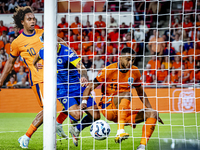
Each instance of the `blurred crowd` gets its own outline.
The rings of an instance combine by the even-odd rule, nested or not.
[[[6,14],[13,13],[15,12],[15,8],[18,6],[30,6],[35,13],[42,13],[44,10],[44,0],[1,0],[0,3],[0,14]]]
[[[90,22],[89,17],[84,25],[79,16],[73,16],[74,20],[70,25],[66,20],[66,16],[63,16],[57,26],[57,36],[61,38],[68,43],[69,46],[76,51],[78,55],[82,57],[82,61],[88,70],[88,76],[90,81],[95,78],[99,71],[110,64],[118,61],[118,56],[120,55],[120,51],[125,47],[131,47],[136,53],[135,65],[140,69],[143,78],[144,84],[153,84],[157,83],[162,84],[169,84],[173,85],[184,84],[200,83],[200,14],[193,13],[195,6],[195,2],[191,1],[186,1],[182,2],[181,6],[183,9],[181,14],[168,15],[161,15],[167,13],[170,1],[163,1],[163,3],[153,2],[133,1],[121,1],[111,2],[109,1],[105,8],[108,11],[131,11],[130,8],[131,8],[136,12],[134,16],[134,23],[118,22],[120,21],[113,16],[109,16],[109,20],[110,21],[102,21],[108,19],[103,15],[99,15],[97,20]],[[15,38],[23,31],[13,27],[7,28],[0,20],[0,72],[2,72],[10,52],[10,45]],[[16,84],[17,87],[28,85],[28,81],[27,79],[29,71],[20,58],[16,62],[10,75],[6,80],[4,84],[8,86],[12,86]],[[144,16],[144,9],[148,12]],[[35,28],[44,28],[37,25]],[[130,3],[136,6],[130,7]],[[162,9],[164,3],[166,9]],[[199,2],[196,6],[198,9]]]

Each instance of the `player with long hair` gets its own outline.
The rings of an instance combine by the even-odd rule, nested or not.
[[[38,72],[32,63],[35,56],[43,46],[43,43],[41,42],[41,38],[43,31],[42,29],[35,29],[36,19],[32,9],[28,6],[25,7],[17,7],[13,17],[15,25],[17,28],[24,29],[22,33],[12,42],[11,47],[10,56],[4,67],[3,72],[0,78],[0,89],[3,84],[5,80],[9,73],[12,69],[16,59],[20,56],[22,57],[25,63],[29,68],[29,80],[31,84],[31,86],[37,98],[39,104],[41,108],[43,108],[43,69],[40,69]],[[37,115],[28,129],[25,135],[24,135],[17,140],[22,148],[28,148],[29,141],[34,132],[39,128],[43,121],[43,110],[41,110]],[[57,127],[56,131],[58,135],[64,138],[68,138],[64,132],[61,125],[64,120],[65,120],[67,116],[68,115],[62,112],[61,112],[57,118]],[[43,64],[43,60],[39,63]]]
[[[83,100],[87,100],[87,98],[90,92],[102,83],[102,97],[99,104],[102,109],[101,112],[108,120],[113,122],[118,123],[118,128],[115,140],[116,143],[121,143],[121,141],[127,139],[129,136],[129,134],[125,132],[124,127],[126,125],[131,125],[134,129],[136,126],[136,124],[146,121],[143,127],[142,132],[142,136],[140,144],[137,149],[140,150],[145,150],[145,147],[155,128],[157,120],[163,124],[163,123],[159,116],[157,111],[153,110],[148,98],[141,85],[141,76],[140,72],[137,67],[133,65],[135,58],[135,52],[131,48],[127,47],[127,48],[122,49],[121,54],[119,58],[119,62],[111,64],[102,70],[99,74],[94,80],[86,89],[83,94]],[[131,102],[132,96],[131,89],[134,87],[140,99],[146,107],[145,109],[139,109],[131,110]]]

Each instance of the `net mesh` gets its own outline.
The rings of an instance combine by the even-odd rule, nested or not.
[[[199,42],[200,32],[200,27],[199,1],[195,0],[191,1],[187,1],[173,0],[169,1],[165,0],[161,1],[139,1],[117,0],[113,1],[97,0],[92,1],[88,0],[80,1],[76,0],[70,1],[58,1],[57,27],[58,36],[68,43],[70,48],[75,51],[86,68],[89,82],[93,82],[94,78],[100,74],[102,69],[111,64],[119,61],[119,57],[123,48],[127,47],[131,47],[136,53],[134,65],[137,66],[141,74],[142,87],[148,98],[154,110],[158,111],[160,116],[165,124],[156,123],[156,128],[146,147],[149,149],[174,149],[178,148],[185,149],[196,149],[200,148],[199,134],[200,130],[200,123],[199,119],[200,103],[199,87],[200,79],[200,46]],[[85,128],[80,134],[79,138],[78,149],[135,149],[139,146],[144,123],[137,124],[136,130],[129,126],[125,126],[125,131],[131,136],[120,144],[114,144],[114,139],[117,133],[117,124],[108,120],[101,114],[101,120],[107,121],[111,128],[111,134],[105,141],[98,141],[92,138],[89,132],[89,127]],[[63,122],[63,128],[65,132],[69,137],[68,143],[61,138],[57,137],[57,148],[61,147],[65,144],[67,149],[71,149],[74,145],[68,128],[72,125],[69,117]],[[134,113],[136,108],[144,109],[145,107],[141,102],[139,97],[135,89],[129,89],[132,94],[131,99],[131,111]],[[101,87],[97,87],[93,92],[93,97],[98,105],[102,96]],[[116,86],[117,95],[120,101],[119,85],[121,84],[119,77],[115,83],[106,81],[101,84]],[[135,122],[131,118],[131,123]],[[99,111],[103,110],[100,106]],[[68,92],[70,91],[68,86]]]

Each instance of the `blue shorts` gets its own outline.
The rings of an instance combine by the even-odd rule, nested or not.
[[[76,105],[74,104],[80,105],[81,97],[66,97],[64,98],[60,98],[58,99],[65,109],[66,110],[68,110],[71,106]],[[90,107],[96,105],[96,103],[91,96],[90,96],[87,101],[87,107]]]

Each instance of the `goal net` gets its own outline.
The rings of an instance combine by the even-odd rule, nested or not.
[[[57,19],[57,35],[65,41],[77,54],[81,59],[87,70],[88,80],[91,83],[100,74],[102,69],[113,63],[119,63],[122,48],[130,47],[136,52],[134,66],[138,67],[141,75],[141,85],[149,100],[153,109],[157,111],[164,124],[157,122],[153,133],[145,149],[153,150],[185,149],[200,149],[200,57],[200,5],[198,0],[164,0],[160,1],[150,0],[146,1],[140,0],[135,1],[125,0],[69,0],[58,0],[57,4],[58,8]],[[105,116],[101,114],[101,120],[107,121],[112,129],[109,137],[102,141],[94,140],[90,134],[90,126],[84,129],[80,134],[77,149],[136,149],[140,144],[144,122],[136,124],[136,128],[129,126],[125,126],[125,131],[129,134],[129,138],[119,144],[114,141],[117,131],[117,123],[107,120]],[[75,149],[72,138],[69,132],[69,128],[71,125],[69,115],[62,125],[65,132],[69,137],[68,141],[57,136],[57,149]],[[122,79],[118,77],[115,83],[104,82],[92,92],[94,98],[100,111],[106,110],[99,106],[102,96],[101,88],[102,84],[113,86],[117,92],[116,96],[120,97],[119,85],[133,82],[129,80],[125,83],[121,83]],[[130,107],[133,115],[136,109],[145,109],[145,105],[141,101],[135,88],[129,90],[132,94]],[[62,111],[60,106],[57,113]],[[110,95],[105,95],[108,99]],[[130,121],[134,124],[134,119]],[[109,78],[113,78],[111,74]]]

